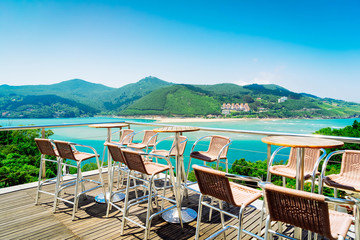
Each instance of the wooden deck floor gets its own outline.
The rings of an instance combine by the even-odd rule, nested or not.
[[[131,223],[127,224],[124,235],[120,236],[121,213],[113,207],[108,218],[105,217],[106,209],[106,205],[97,203],[93,200],[95,196],[102,191],[99,189],[89,193],[87,200],[80,200],[79,205],[79,211],[77,212],[75,221],[71,221],[72,206],[67,203],[61,202],[56,213],[52,213],[53,197],[49,195],[42,194],[40,198],[40,205],[35,205],[36,188],[33,188],[0,195],[0,239],[143,239],[144,235],[144,230]],[[194,239],[196,224],[196,220],[184,225],[183,229],[177,224],[171,224],[164,221],[160,216],[153,220],[150,235],[150,239]],[[219,214],[214,212],[214,214],[211,222],[208,221],[208,208],[204,207],[200,234],[202,240],[220,229],[221,225]],[[257,233],[257,228],[260,216],[260,211],[250,206],[246,211],[244,221],[246,230]],[[133,208],[130,214],[136,221],[145,222],[146,206],[144,203]],[[185,204],[189,207],[197,211],[198,195],[190,191],[189,201]],[[226,233],[226,239],[236,239],[236,234],[235,230],[228,230]],[[228,206],[227,209],[237,215],[239,209]],[[230,225],[236,224],[236,221],[226,217],[226,223]],[[72,197],[72,190],[70,187],[66,192],[70,200]],[[43,188],[49,190],[54,189],[54,185],[48,185]],[[250,239],[250,236],[244,234],[243,239]]]

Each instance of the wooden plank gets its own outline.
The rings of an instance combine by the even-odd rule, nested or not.
[[[129,221],[125,228],[125,232],[123,236],[120,235],[120,230],[122,218],[122,213],[114,208],[110,211],[109,219],[105,217],[106,211],[106,205],[95,203],[93,198],[103,190],[98,189],[90,193],[86,201],[81,200],[79,210],[76,214],[76,221],[71,221],[72,209],[72,205],[67,203],[61,202],[56,213],[52,214],[53,200],[53,196],[42,194],[40,200],[40,205],[35,206],[36,188],[0,195],[0,212],[0,239],[18,238],[31,239],[117,239],[125,240],[136,239],[143,239],[145,231]],[[196,220],[189,223],[185,224],[183,230],[179,224],[172,224],[165,222],[160,216],[154,219],[150,231],[150,239],[194,239],[196,227]],[[203,218],[200,229],[202,239],[211,235],[221,228],[220,214],[214,211],[213,216],[210,222],[206,219],[210,210],[204,206],[203,211]],[[256,233],[260,215],[260,210],[250,211],[247,208],[244,218],[244,225],[246,230]],[[138,222],[145,223],[146,203],[132,207],[130,213],[130,217]],[[189,207],[197,211],[198,199],[199,195],[189,191],[189,201],[185,201],[183,206]],[[236,239],[237,235],[237,231],[231,229],[226,232],[226,239]],[[231,206],[227,206],[224,208],[237,216],[239,209]],[[69,199],[73,199],[73,186],[66,191],[65,197]],[[226,225],[236,225],[239,221],[226,217]],[[44,186],[44,190],[51,190],[53,185]],[[170,202],[165,201],[165,207],[173,206]],[[243,240],[249,240],[251,237],[245,234]],[[167,191],[167,196],[172,197],[171,191]],[[123,202],[119,202],[120,206],[123,206]],[[278,226],[274,223],[274,230]],[[108,178],[104,173],[104,179]],[[222,239],[221,235],[216,239]],[[134,197],[133,192],[130,197]]]

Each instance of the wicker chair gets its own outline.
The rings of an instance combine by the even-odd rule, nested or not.
[[[330,239],[344,239],[352,222],[352,217],[347,214],[329,210],[328,206],[328,202],[333,202],[352,205],[355,203],[350,200],[343,200],[334,198],[326,197],[322,195],[276,186],[270,183],[262,183],[258,184],[264,189],[268,215],[266,219],[265,240],[269,239],[269,236],[273,234],[284,237],[290,238],[281,233],[276,232],[270,229],[271,221],[277,221],[281,222],[305,229]]]
[[[155,132],[151,130],[145,130],[135,133],[132,138],[132,139],[138,134],[139,134],[143,132],[144,133],[143,137],[142,142],[138,143],[134,143],[132,142],[127,145],[128,147],[138,149],[146,149],[146,153],[148,150],[148,148],[150,148],[154,146],[156,142],[158,133]]]
[[[226,171],[227,173],[228,171],[228,163],[227,154],[228,148],[231,143],[232,142],[230,138],[222,136],[214,135],[210,136],[205,136],[198,139],[194,144],[191,150],[188,166],[187,171],[187,178],[190,171],[191,163],[191,159],[193,158],[198,159],[204,161],[204,165],[206,165],[206,162],[216,162],[216,168],[217,170],[222,159],[226,161],[221,163],[225,163]],[[210,138],[210,143],[207,151],[194,151],[197,144],[201,141]]]
[[[114,133],[120,132],[120,136],[118,141],[111,141],[111,143],[122,146],[126,146],[131,143],[132,143],[132,140],[135,133],[133,129],[123,129]],[[121,170],[124,169],[124,164],[121,162],[117,162],[117,166],[116,166],[118,171],[117,184],[117,189],[121,188],[120,187],[120,177],[122,177],[121,183],[122,182],[121,186],[123,185],[124,175],[120,173],[124,173],[125,172]],[[105,142],[104,146],[103,157],[104,158],[105,156],[106,143],[110,142],[107,140],[109,140],[108,138]],[[102,164],[104,163],[104,159],[102,160]]]
[[[96,189],[102,187],[103,192],[104,196],[106,196],[103,179],[102,180],[101,167],[99,161],[99,155],[97,154],[95,149],[89,146],[62,141],[54,141],[54,142],[58,151],[60,157],[61,157],[59,166],[58,168],[58,172],[61,172],[61,166],[64,165],[68,167],[72,167],[77,169],[77,172],[75,180],[60,185],[60,181],[57,181],[55,196],[54,212],[55,211],[59,200],[72,204],[73,206],[72,220],[76,219],[75,218],[75,213],[77,212],[79,199],[81,195],[85,195],[85,193]],[[88,179],[83,178],[81,171],[81,166],[82,162],[92,158],[96,158],[96,160],[99,172],[99,181]],[[74,200],[72,201],[65,199],[60,196],[61,191],[66,188],[75,185]],[[90,149],[94,153],[81,152],[76,149],[77,146]],[[85,190],[84,182],[89,182],[94,183],[97,185],[89,189]],[[75,161],[75,165],[68,163],[63,163],[63,159],[67,159]],[[81,183],[81,192],[79,192],[79,186]]]
[[[322,187],[325,183],[325,186],[333,187],[335,189],[334,193],[334,197],[337,197],[337,188],[341,189],[354,192],[360,192],[360,151],[352,150],[340,150],[342,151],[337,151],[330,153],[324,162],[321,174],[321,188],[319,192],[322,193],[323,187]],[[339,174],[334,174],[325,176],[326,170],[327,165],[329,161],[333,156],[338,154],[342,154],[341,170]]]
[[[131,143],[132,141],[132,140],[134,134],[134,130],[132,129],[122,129],[121,132],[119,140],[119,142],[121,145],[125,145],[125,146]]]
[[[323,166],[321,174],[319,191],[322,195],[324,185],[330,187],[334,188],[334,197],[337,197],[338,189],[344,190],[348,192],[350,196],[348,196],[356,201],[356,205],[354,213],[356,219],[355,224],[356,235],[356,239],[360,239],[360,202],[358,198],[352,197],[353,193],[360,193],[360,151],[356,150],[341,150],[330,153],[325,160]],[[332,157],[339,154],[342,154],[341,170],[339,174],[334,174],[325,176],[327,164]]]
[[[180,213],[181,207],[178,203],[179,197],[176,197],[176,200],[170,199],[165,197],[165,193],[166,187],[163,187],[163,196],[158,193],[159,188],[156,188],[154,184],[154,176],[160,173],[164,172],[169,171],[172,183],[174,183],[174,175],[172,170],[172,166],[169,160],[167,165],[160,164],[153,162],[144,161],[143,157],[148,154],[126,149],[122,149],[118,148],[123,155],[123,159],[124,159],[130,171],[127,178],[126,195],[124,204],[122,221],[121,228],[121,235],[123,234],[126,222],[129,221],[146,230],[144,239],[148,239],[151,225],[151,222],[154,217],[176,207]],[[145,225],[137,222],[130,218],[129,217],[130,208],[140,203],[146,201],[148,202],[147,207],[146,221]],[[145,184],[142,186],[147,188],[148,195],[137,197],[134,199],[129,200],[129,193],[130,189],[135,187],[130,187],[130,178],[134,178],[143,182]],[[159,212],[154,212],[152,204],[153,199],[157,200],[159,198],[163,198],[175,204],[170,207],[165,209],[161,208]],[[143,178],[135,177],[135,172],[143,173],[144,177]],[[177,193],[176,189],[173,190]],[[120,209],[119,207],[116,208]],[[182,227],[182,221],[181,224]]]
[[[110,155],[115,163],[117,163],[122,167],[117,170],[121,171],[123,176],[128,175],[130,171],[127,166],[123,154],[120,149],[121,146],[117,145],[117,144],[105,142],[105,147],[107,147]],[[109,190],[110,188],[108,203],[106,214],[106,217],[108,217],[110,209],[113,206],[122,212],[124,211],[123,208],[118,207],[113,201],[113,196],[116,194],[126,191],[126,188],[114,192],[113,189],[113,183],[114,173],[116,169],[116,165],[113,165],[112,170],[111,168],[108,172],[110,175],[109,179],[113,180],[109,182]],[[137,198],[138,194],[135,187],[135,192]],[[134,186],[136,186],[134,178]]]
[[[160,140],[156,142],[152,150],[149,154],[152,155],[150,154],[161,156],[164,158],[176,157],[177,153],[177,150],[175,144],[175,140],[173,143],[170,149],[168,150],[157,149],[157,145],[158,145],[162,142],[170,139],[175,137],[173,136],[171,136]],[[179,156],[182,157],[184,153],[188,139],[186,136],[180,136],[179,139],[180,142],[179,147]]]
[[[245,208],[262,196],[262,191],[231,182],[229,182],[229,178],[240,180],[260,182],[260,179],[256,178],[229,174],[203,166],[193,165],[193,167],[199,186],[200,192],[201,192],[199,200],[198,216],[195,240],[199,239],[200,228],[202,213],[202,206],[204,205],[212,209],[219,211],[221,217],[222,229],[218,232],[209,237],[210,240],[223,233],[225,239],[225,231],[230,228],[236,228],[238,232],[237,240],[241,238],[243,232],[257,238],[258,236],[244,229],[243,230],[242,219]],[[224,201],[240,208],[239,215],[236,216],[223,210],[223,205],[222,201]],[[224,214],[239,219],[239,223],[238,226],[225,226],[224,218]],[[219,200],[219,208],[212,205],[204,201],[205,196],[213,197]]]
[[[35,138],[35,141],[39,150],[41,154],[39,172],[38,184],[36,197],[35,202],[36,206],[38,204],[40,196],[40,193],[42,193],[55,196],[55,192],[57,191],[56,186],[55,187],[54,192],[49,192],[42,190],[42,186],[47,183],[55,183],[55,186],[58,179],[56,175],[56,177],[49,179],[45,179],[43,182],[42,179],[43,165],[47,162],[51,162],[55,163],[57,168],[60,163],[60,158],[57,150],[55,145],[54,145],[52,140],[48,139],[40,138]],[[47,156],[52,156],[56,158],[55,160],[47,158]],[[61,176],[61,172],[57,172],[57,175],[60,174]],[[59,179],[60,180],[63,178],[61,177]]]
[[[286,178],[296,179],[296,174],[297,152],[297,148],[291,148],[288,163],[285,165],[276,165],[272,166],[275,157],[279,151],[287,147],[280,147],[273,153],[268,164],[267,182],[271,182],[271,174],[275,175],[282,176],[283,182],[283,186],[286,187]],[[324,149],[312,148],[305,148],[304,169],[304,180],[311,179],[312,185],[312,191],[314,193],[316,176],[320,175],[320,172],[318,170],[319,165],[322,160],[326,155],[326,151]]]

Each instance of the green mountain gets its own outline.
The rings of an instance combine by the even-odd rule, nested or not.
[[[280,86],[272,84],[259,85],[255,84],[244,86],[228,83],[208,85],[175,84],[161,80],[155,77],[147,77],[135,83],[129,84],[119,88],[113,88],[98,84],[91,83],[80,79],[75,79],[51,85],[34,85],[18,86],[0,85],[0,117],[69,117],[92,116],[96,114],[135,115],[197,116],[216,115],[222,115],[222,103],[245,103],[250,107],[250,111],[236,111],[232,110],[226,114],[231,117],[274,118],[334,118],[359,116],[360,110],[360,104],[327,98],[322,98],[309,94],[292,92]],[[281,97],[286,97],[284,101],[279,101]]]
[[[139,81],[135,83],[129,84],[122,87],[113,91],[112,93],[108,95],[109,101],[104,101],[104,107],[108,110],[120,110],[126,108],[126,106],[143,97],[155,90],[159,89],[166,86],[172,85],[173,84],[159,79],[155,77],[150,76]]]
[[[172,86],[164,87],[153,92],[140,99],[119,113],[121,115],[172,115],[191,116],[213,114],[219,114],[220,106],[219,102],[212,97],[200,92],[194,90],[191,85],[174,85]]]
[[[1,97],[2,101],[0,103],[0,108],[2,113],[2,117],[23,118],[54,118],[59,117],[61,118],[82,116],[93,115],[97,112],[96,109],[69,99],[64,98],[54,95],[28,95],[23,97],[14,95],[7,97]]]
[[[91,116],[97,113],[116,113],[116,112],[151,92],[161,87],[173,84],[154,77],[147,77],[135,83],[126,85],[120,88],[113,88],[105,86],[101,84],[97,84],[78,79],[69,80],[55,84],[47,85],[30,85],[18,86],[0,85],[0,112],[8,112],[4,116],[11,117],[28,116],[28,114],[18,112],[17,108],[10,112],[8,111],[7,104],[10,99],[22,99],[17,104],[29,105],[27,96],[38,96],[53,95],[63,98],[58,102],[62,102],[66,99],[73,101],[72,107],[76,107],[78,103],[78,108],[76,116],[83,115],[83,106],[87,106],[88,110],[84,112]],[[35,103],[30,103],[34,108],[38,108]],[[43,116],[43,114],[39,114],[39,118]]]

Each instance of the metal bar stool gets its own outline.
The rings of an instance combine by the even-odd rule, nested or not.
[[[341,150],[339,151],[335,151],[329,154],[325,160],[322,168],[320,185],[319,189],[319,193],[322,194],[324,185],[328,187],[334,188],[334,197],[337,198],[338,189],[341,189],[349,193],[350,197],[355,200],[354,214],[355,216],[355,238],[356,240],[360,239],[360,206],[359,197],[350,196],[355,193],[360,194],[360,150]],[[329,161],[333,156],[342,154],[341,169],[339,174],[333,174],[325,176],[326,172],[326,168]]]
[[[123,234],[126,221],[129,221],[144,229],[145,229],[145,234],[144,239],[148,239],[151,225],[151,222],[154,217],[170,210],[177,207],[179,212],[181,207],[179,203],[179,199],[177,196],[175,200],[165,197],[165,187],[161,188],[156,188],[154,184],[154,178],[157,174],[168,171],[170,172],[170,178],[172,183],[174,183],[174,179],[173,168],[170,161],[168,161],[168,165],[160,164],[152,162],[144,161],[143,155],[144,157],[148,154],[140,152],[127,149],[119,149],[123,153],[123,157],[130,171],[127,178],[126,196],[123,211],[123,215],[121,229],[121,235]],[[130,218],[129,217],[130,208],[141,203],[146,201],[148,202],[147,206],[146,221],[145,225],[139,223]],[[130,178],[134,178],[143,182],[145,187],[147,188],[148,195],[146,195],[129,200],[129,192],[132,187],[130,187]],[[175,204],[165,209],[161,209],[155,213],[152,205],[152,201],[155,200],[158,207],[157,198],[162,198]],[[135,171],[143,174],[146,178],[139,178],[134,175]],[[157,191],[162,189],[164,193],[161,196]],[[175,193],[178,190],[174,189]],[[182,227],[182,221],[180,221]]]
[[[51,162],[56,163],[58,170],[58,166],[60,162],[60,158],[57,151],[56,147],[50,139],[38,138],[34,139],[41,154],[39,172],[38,184],[35,202],[37,206],[39,201],[40,195],[40,193],[51,195],[55,197],[57,191],[56,186],[55,186],[54,192],[48,192],[44,190],[42,190],[42,186],[47,183],[56,183],[59,178],[60,181],[62,177],[58,178],[58,176],[55,177],[50,179],[45,179],[43,182],[41,176],[42,176],[43,166],[44,162]],[[52,156],[56,157],[56,160],[52,159],[46,158],[48,156]],[[61,175],[61,171],[56,173]]]
[[[271,182],[271,175],[277,175],[282,177],[283,182],[283,186],[286,187],[286,178],[296,179],[296,170],[297,152],[297,148],[291,148],[288,163],[285,165],[276,165],[272,166],[275,157],[281,149],[285,149],[288,147],[280,147],[276,149],[272,155],[268,164],[267,178],[267,182]],[[314,192],[315,188],[315,184],[316,176],[320,175],[318,169],[320,162],[324,159],[326,155],[326,150],[319,148],[305,148],[304,169],[304,180],[311,179],[312,186],[311,187],[311,192]]]
[[[222,229],[209,237],[208,239],[213,239],[223,233],[224,240],[226,238],[225,231],[230,228],[234,228],[238,230],[237,240],[241,239],[243,233],[249,234],[250,236],[261,239],[261,237],[243,229],[242,222],[243,214],[246,207],[262,196],[262,192],[259,190],[234,183],[229,181],[229,178],[238,180],[260,182],[261,180],[257,178],[230,174],[202,166],[192,165],[199,185],[200,192],[198,214],[198,218],[196,228],[196,233],[195,240],[199,239],[202,210],[203,205],[220,212]],[[224,201],[240,208],[239,215],[237,216],[223,210],[223,201]],[[237,226],[225,226],[224,214],[240,220]],[[212,203],[213,201],[209,204],[203,200],[205,196],[213,197],[219,200],[219,207],[215,207]]]
[[[60,184],[58,180],[56,189],[59,189],[55,192],[55,196],[54,211],[55,211],[59,200],[69,203],[73,205],[72,220],[76,219],[75,218],[75,213],[77,212],[78,208],[79,197],[90,191],[94,190],[102,186],[104,196],[106,196],[101,171],[101,167],[99,161],[99,156],[94,148],[84,145],[62,141],[54,141],[57,148],[59,155],[61,158],[60,163],[58,168],[58,172],[61,172],[61,167],[63,164],[69,167],[73,167],[77,169],[77,172],[75,180],[66,183]],[[81,163],[86,160],[96,157],[96,162],[98,167],[99,175],[99,181],[88,179],[83,178],[81,171]],[[73,202],[64,198],[60,197],[61,190],[74,185],[75,185],[74,199]],[[76,146],[82,147],[90,149],[94,153],[81,152],[76,149]],[[96,184],[97,186],[91,188],[86,190],[84,183],[89,182]],[[62,163],[62,159],[67,159],[74,160],[76,165],[66,163]],[[81,184],[81,192],[79,192],[79,184]]]
[[[352,222],[352,217],[347,214],[329,210],[328,203],[336,203],[354,205],[354,202],[350,200],[345,200],[336,198],[326,197],[322,195],[277,186],[270,183],[260,183],[259,185],[264,189],[266,205],[268,215],[266,219],[265,240],[269,239],[273,234],[290,239],[295,239],[288,236],[274,231],[270,229],[270,225],[271,221],[280,221],[321,235],[332,240],[339,239],[344,239]]]

